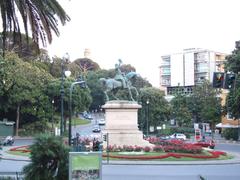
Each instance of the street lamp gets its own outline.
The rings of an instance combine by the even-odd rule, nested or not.
[[[146,101],[147,107],[147,119],[146,123],[147,133],[146,131],[147,134],[147,138],[149,134],[149,100]]]
[[[60,134],[62,137],[64,129],[64,123],[63,125],[64,121],[64,76],[68,77],[72,74],[71,73],[70,71],[64,71],[64,63],[68,62],[69,60],[69,55],[70,54],[66,53],[65,54],[61,60],[61,88],[60,92],[61,96],[61,115]]]
[[[52,101],[52,115],[51,119],[52,127],[51,131],[54,133],[54,127],[53,123],[54,111],[54,98]]]
[[[72,95],[73,87],[77,84],[78,84],[81,86],[79,87],[86,88],[86,82],[80,77],[77,81],[72,83],[70,87],[70,91],[69,102],[69,127],[68,142],[70,147],[71,145],[71,141],[72,127],[71,128],[72,121],[71,123],[72,115]]]

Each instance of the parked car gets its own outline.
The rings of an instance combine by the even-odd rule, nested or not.
[[[92,130],[92,132],[96,133],[101,132],[101,127],[100,129],[99,125],[95,125]]]
[[[105,119],[99,119],[98,124],[101,125],[105,125]]]
[[[194,143],[193,144],[198,146],[205,147],[213,149],[215,148],[215,144],[214,140],[202,140]]]
[[[170,136],[171,139],[175,139],[184,140],[185,142],[186,138],[186,135],[185,135],[181,133],[175,133]]]

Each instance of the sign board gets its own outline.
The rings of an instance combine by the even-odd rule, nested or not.
[[[102,180],[102,153],[100,152],[70,152],[69,155],[69,180],[76,180],[80,179],[85,180]]]
[[[195,129],[195,141],[200,141],[202,138],[201,134],[201,130],[199,129]]]
[[[199,129],[199,124],[198,123],[194,123],[194,129]]]
[[[154,132],[154,126],[150,126],[149,130],[150,132]]]

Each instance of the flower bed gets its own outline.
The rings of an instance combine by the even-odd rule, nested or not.
[[[226,156],[226,154],[225,152],[217,151],[209,151],[210,155],[199,155],[193,154],[175,153],[168,153],[161,155],[150,156],[138,155],[133,155],[135,156],[129,155],[109,155],[110,158],[124,159],[141,160],[147,160],[162,159],[171,157],[178,158],[182,158],[186,157],[190,158],[205,159],[210,159],[219,158],[221,155]],[[108,157],[107,154],[103,154],[103,157]]]
[[[208,151],[208,154],[204,154],[202,153],[198,154],[194,153],[188,153],[164,152],[160,152],[162,147],[163,146],[156,146],[151,149],[151,148],[147,146],[145,147],[134,146],[128,147],[130,146],[124,146],[122,147],[114,145],[115,146],[110,146],[110,150],[109,156],[105,153],[103,153],[102,157],[109,157],[114,159],[118,159],[139,160],[153,160],[169,158],[171,157],[179,159],[184,158],[205,159],[203,160],[211,159],[215,159],[220,157],[221,156],[226,156],[226,152],[216,151]],[[30,153],[31,151],[28,146],[18,146],[20,147],[15,147],[10,149],[9,151],[11,152],[15,152],[24,153],[22,154]],[[151,151],[156,153],[156,155],[151,155]],[[112,154],[114,153],[119,153],[117,154]],[[160,153],[165,153],[163,154]]]
[[[30,149],[29,151],[29,146],[20,146],[18,147],[17,147],[9,149],[9,151],[14,152],[26,153],[30,153],[31,151]]]

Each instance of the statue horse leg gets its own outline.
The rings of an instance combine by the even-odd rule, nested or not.
[[[128,87],[129,94],[132,101],[135,101],[133,98],[132,94],[131,89],[132,88]]]
[[[107,92],[109,91],[104,91],[104,93],[106,97],[106,101],[109,101],[109,97]]]
[[[139,93],[138,92],[136,88],[137,87],[131,87],[129,88],[131,92],[131,90],[131,89],[135,89],[134,90],[136,94],[136,102],[138,99]],[[132,93],[131,93],[131,97],[132,97]],[[134,100],[133,97],[132,100]]]

